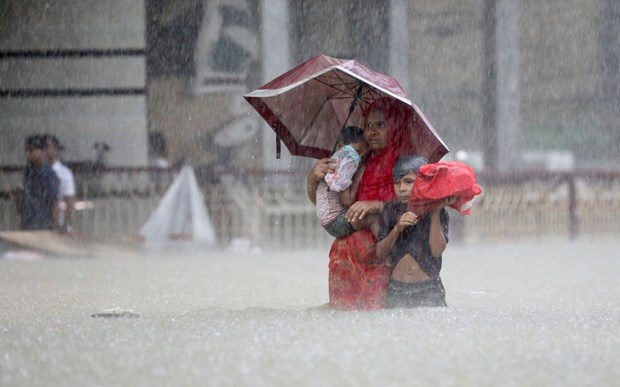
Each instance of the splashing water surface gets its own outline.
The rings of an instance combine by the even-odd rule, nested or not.
[[[0,386],[88,386],[107,385],[148,386],[372,386],[438,385],[443,386],[555,385],[617,385],[620,375],[620,303],[618,242],[612,237],[595,240],[534,242],[449,246],[444,256],[443,276],[449,308],[358,312],[333,311],[321,306],[327,302],[327,250],[254,254],[239,252],[168,253],[76,259],[50,258],[34,261],[0,260]],[[91,318],[93,314],[115,308],[136,312],[137,318]]]

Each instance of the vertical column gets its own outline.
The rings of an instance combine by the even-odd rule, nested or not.
[[[495,32],[496,28],[495,8],[496,0],[484,0],[483,32],[482,77],[482,98],[481,102],[482,108],[482,143],[484,154],[484,164],[487,169],[497,169],[497,136],[496,113],[497,109],[496,102],[496,82],[497,78],[495,58],[496,46]]]
[[[520,150],[519,141],[519,135],[521,122],[520,107],[520,66],[519,19],[521,0],[484,0],[484,15],[483,92],[482,106],[483,114],[483,142],[485,162],[485,167],[492,169],[506,169],[511,167],[518,158]]]
[[[614,144],[620,144],[620,132],[617,128],[617,117],[620,116],[620,22],[620,3],[616,0],[604,0],[602,10],[602,23],[600,23],[600,39],[602,78],[602,98],[605,114],[606,129],[611,133],[611,142]],[[620,158],[620,150],[618,146],[610,147],[609,159]]]
[[[409,45],[408,0],[390,0],[390,20],[389,24],[390,32],[390,71],[392,76],[398,80],[405,92],[409,95],[409,64],[411,59],[409,58],[410,52]]]
[[[289,13],[287,0],[262,0],[262,21],[261,25],[262,31],[262,50],[263,72],[263,83],[269,81],[290,68],[289,31]],[[276,144],[276,136],[273,130],[265,123],[261,123],[262,127],[262,158],[263,168],[270,169],[283,169],[287,168],[291,155],[282,143],[282,155],[280,161],[275,158]]]
[[[514,166],[520,151],[519,137],[521,121],[520,106],[520,45],[519,41],[520,33],[519,25],[521,0],[497,0],[496,9],[496,52],[497,74],[497,109],[498,159],[498,169],[508,169]]]

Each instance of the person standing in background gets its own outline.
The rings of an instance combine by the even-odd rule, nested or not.
[[[23,191],[16,197],[17,210],[21,217],[21,226],[23,230],[54,230],[56,225],[59,187],[59,180],[54,172],[48,162],[46,148],[47,148],[45,139],[39,135],[32,135],[26,138],[25,149],[27,160],[27,165],[24,171],[23,182]]]
[[[51,134],[43,134],[47,146],[46,150],[48,161],[59,180],[58,211],[57,224],[58,230],[62,233],[73,233],[73,214],[75,202],[75,188],[74,177],[72,171],[58,159],[58,153],[64,149],[57,137]]]

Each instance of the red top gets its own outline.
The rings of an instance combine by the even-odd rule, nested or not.
[[[392,170],[395,163],[399,156],[404,154],[408,154],[412,151],[412,146],[410,137],[406,135],[409,130],[406,126],[406,122],[401,109],[393,99],[386,97],[373,102],[365,112],[365,116],[372,110],[379,109],[384,111],[389,130],[388,135],[388,143],[387,147],[377,154],[372,154],[365,162],[365,166],[358,190],[357,201],[380,200],[385,202],[396,199],[393,185]]]

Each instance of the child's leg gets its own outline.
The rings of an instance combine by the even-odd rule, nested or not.
[[[346,213],[342,213],[335,218],[332,222],[324,226],[324,228],[332,237],[338,238],[346,236],[351,234],[357,230],[347,221],[346,217]]]

